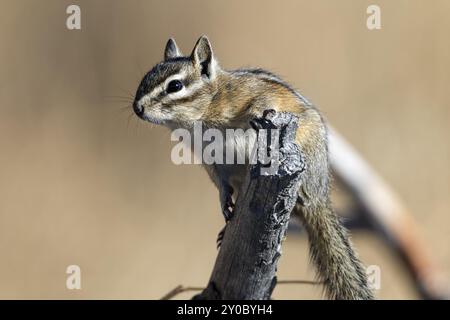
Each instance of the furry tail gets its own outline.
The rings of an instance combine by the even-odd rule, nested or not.
[[[324,204],[316,204],[312,206],[302,206],[299,202],[295,209],[295,213],[299,215],[307,232],[309,240],[311,258],[317,269],[319,279],[323,282],[326,295],[329,299],[348,300],[361,300],[374,299],[373,294],[368,285],[366,273],[364,267],[357,257],[353,249],[345,227],[340,222],[338,218],[331,208],[331,202]]]

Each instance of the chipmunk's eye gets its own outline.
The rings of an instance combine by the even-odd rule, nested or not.
[[[181,81],[179,80],[173,80],[168,83],[166,91],[167,93],[171,93],[179,91],[183,88],[183,85]]]

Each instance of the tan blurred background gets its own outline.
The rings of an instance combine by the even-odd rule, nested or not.
[[[435,260],[450,276],[450,183],[449,147],[450,93],[450,1],[360,1],[136,1],[8,1],[1,1],[0,22],[0,207],[0,298],[106,298],[157,299],[178,284],[200,286],[206,285],[216,255],[215,238],[222,225],[217,192],[199,166],[174,166],[170,160],[171,144],[167,130],[137,120],[118,96],[133,94],[144,72],[161,59],[166,40],[173,35],[183,50],[189,53],[199,35],[207,34],[223,67],[254,66],[268,68],[284,77],[321,108],[327,118],[363,155],[394,188],[412,211]],[[396,257],[373,234],[357,232],[353,237],[365,263],[380,265],[382,273],[382,289],[377,292],[378,298],[418,298]],[[311,279],[315,276],[309,264],[305,236],[290,233],[286,242],[279,272],[279,279]],[[307,286],[278,286],[274,298],[313,299],[322,297],[320,288]],[[381,5],[383,29],[370,32],[366,27],[366,7],[373,3]],[[80,265],[82,272],[82,290],[67,291],[65,269],[70,264]],[[73,3],[81,6],[82,31],[66,30],[66,7]]]

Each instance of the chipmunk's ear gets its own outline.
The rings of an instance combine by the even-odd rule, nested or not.
[[[182,56],[182,52],[181,51],[178,47],[174,39],[172,38],[170,38],[167,43],[165,48],[164,55],[164,59],[166,60]]]
[[[216,73],[219,67],[217,61],[214,56],[211,44],[206,36],[201,36],[198,40],[195,46],[191,55],[191,58],[194,64],[200,71],[202,75],[206,75],[208,78],[213,79],[216,75]]]

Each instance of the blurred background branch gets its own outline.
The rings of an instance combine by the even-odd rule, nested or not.
[[[350,193],[358,208],[355,212],[359,216],[354,218],[363,222],[358,225],[364,225],[374,232],[385,241],[386,245],[398,255],[410,275],[418,294],[425,299],[450,299],[450,292],[443,274],[436,266],[430,256],[417,224],[411,214],[395,193],[345,139],[332,128],[329,137],[330,159],[334,175],[346,190]]]

